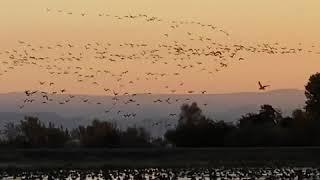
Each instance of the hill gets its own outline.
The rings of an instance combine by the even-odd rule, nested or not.
[[[284,115],[290,115],[294,109],[303,107],[305,100],[304,91],[292,89],[277,90],[264,92],[249,92],[222,94],[196,94],[192,95],[180,94],[155,94],[151,95],[143,94],[138,94],[134,99],[141,105],[137,108],[136,104],[126,105],[122,103],[115,106],[112,105],[112,96],[100,96],[78,95],[71,101],[67,104],[61,105],[58,103],[42,104],[40,98],[42,97],[34,97],[37,102],[26,105],[22,110],[18,108],[25,98],[24,93],[14,93],[0,94],[0,120],[2,125],[4,122],[21,120],[26,115],[32,115],[39,116],[44,121],[52,121],[57,124],[61,124],[66,127],[74,127],[81,124],[84,125],[88,123],[94,118],[117,121],[120,127],[124,127],[135,124],[141,125],[151,130],[156,134],[162,133],[165,129],[161,126],[156,128],[152,128],[152,122],[165,121],[175,122],[178,117],[168,118],[169,113],[179,113],[180,106],[185,103],[197,102],[203,110],[205,114],[216,120],[224,120],[229,122],[233,122],[246,113],[251,112],[256,112],[261,104],[270,104],[282,111]],[[120,110],[124,113],[137,113],[136,118],[125,119],[117,113]],[[56,101],[67,99],[68,95],[56,95],[55,98]],[[124,102],[130,98],[127,96],[119,96],[119,102]],[[163,103],[153,103],[157,99],[162,99]],[[170,97],[170,105],[164,101]],[[88,99],[89,103],[84,103],[82,99]],[[107,115],[104,110],[111,110]],[[96,102],[102,102],[98,105]]]

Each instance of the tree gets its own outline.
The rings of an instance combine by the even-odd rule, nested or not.
[[[243,116],[239,119],[239,127],[244,127],[257,126],[275,126],[282,118],[281,112],[272,107],[271,105],[265,104],[260,107],[259,113],[249,113]]]
[[[21,136],[20,130],[18,126],[17,126],[13,123],[7,123],[6,125],[5,123],[4,130],[4,134],[7,142],[13,142],[19,137],[17,136]]]
[[[258,113],[249,113],[241,117],[238,122],[238,127],[236,131],[233,136],[235,140],[231,143],[235,145],[246,146],[269,146],[276,145],[281,140],[279,135],[280,135],[279,129],[280,125],[287,126],[287,119],[282,122],[282,115],[280,111],[267,104],[263,104],[265,105],[260,106],[260,109]]]
[[[70,137],[69,133],[67,129],[65,130],[62,128],[56,128],[53,123],[52,126],[48,128],[46,128],[46,130],[45,134],[47,142],[46,141],[46,146],[51,148],[62,147],[64,146],[67,141],[68,141]]]
[[[91,125],[90,125],[86,127],[79,127],[79,133],[81,144],[82,144],[87,147],[110,147],[114,146],[119,145],[119,140],[120,134],[118,131],[111,123],[107,122],[102,122],[98,120],[94,120]]]
[[[190,105],[186,104],[182,105],[181,110],[178,126],[174,129],[167,131],[165,135],[165,139],[177,146],[186,147],[202,147],[219,146],[223,146],[225,143],[225,138],[228,133],[233,129],[233,126],[222,121],[218,121],[216,122],[208,118],[203,115],[201,110],[195,102]]]
[[[38,118],[34,117],[25,117],[25,120],[20,122],[20,124],[18,125],[22,138],[23,136],[24,146],[31,147],[51,147],[49,148],[63,147],[66,141],[67,142],[68,141],[69,137],[68,131],[65,131],[62,127],[58,128],[52,123],[50,122],[48,127],[45,126]]]
[[[309,78],[309,81],[305,87],[305,94],[307,99],[305,108],[307,113],[310,115],[313,120],[319,119],[320,121],[320,73],[316,73]]]
[[[262,123],[269,123],[274,124],[272,123],[276,124],[282,119],[282,115],[280,111],[272,107],[271,105],[265,104],[266,105],[262,105],[260,110],[259,113],[260,117],[262,121]]]
[[[144,128],[128,127],[126,131],[122,132],[120,138],[120,146],[125,147],[146,147],[150,146],[150,135]]]
[[[45,126],[41,123],[39,119],[35,117],[25,117],[25,120],[20,122],[20,125],[21,131],[25,139],[25,143],[30,146],[33,147],[39,147],[41,144],[45,144],[46,140],[45,131]]]
[[[181,108],[181,112],[179,118],[178,126],[192,126],[203,125],[208,124],[210,120],[205,117],[202,113],[202,110],[198,107],[197,103],[193,102],[191,105],[187,104],[182,105]]]
[[[309,118],[306,112],[301,109],[297,109],[292,112],[292,117],[294,122],[292,123],[294,123],[294,127],[301,128],[307,128],[305,127],[309,125],[309,122],[310,124]]]

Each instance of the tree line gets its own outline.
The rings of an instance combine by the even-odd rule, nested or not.
[[[130,127],[125,130],[121,130],[113,123],[103,121],[95,120],[88,126],[83,126],[70,130],[63,128],[62,126],[58,127],[51,123],[47,125],[43,124],[37,117],[27,117],[17,124],[9,123],[5,125],[0,144],[3,147],[30,148],[50,148],[73,147],[102,148],[150,147],[172,145],[178,147],[235,147],[242,146],[246,147],[253,146],[320,146],[320,73],[316,73],[310,77],[309,81],[305,87],[306,103],[304,109],[297,109],[293,111],[291,116],[283,116],[281,111],[267,104],[261,105],[260,110],[255,113],[248,113],[244,115],[235,123],[228,123],[224,121],[216,121],[204,115],[196,103],[182,105],[178,121],[176,127],[167,131],[163,138],[153,139],[150,135],[144,128],[134,127]]]
[[[201,110],[196,103],[189,105],[186,104],[182,106],[178,124],[176,128],[166,132],[165,136],[166,140],[177,146],[184,147],[203,147],[238,146],[320,146],[320,73],[316,73],[309,78],[309,81],[305,87],[306,103],[305,107],[302,109],[297,109],[293,111],[291,116],[284,117],[281,112],[270,105],[266,104],[261,106],[258,113],[248,113],[244,115],[238,120],[236,124],[231,123],[227,123],[223,121],[215,121],[204,116]]]
[[[51,148],[74,147],[99,148],[102,147],[149,147],[151,146],[149,133],[144,128],[130,127],[123,131],[121,131],[116,125],[106,121],[93,120],[91,124],[87,126],[80,126],[70,131],[62,127],[63,126],[58,127],[51,123],[47,126],[36,117],[24,117],[26,118],[17,124],[11,123],[6,124],[4,128],[3,135],[4,135],[0,143],[2,147],[29,148]]]

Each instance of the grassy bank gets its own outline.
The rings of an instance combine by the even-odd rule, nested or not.
[[[320,165],[320,147],[279,147],[275,148],[203,148],[199,149],[185,148],[163,149],[26,149],[0,149],[0,167],[4,168],[8,167],[25,168],[96,168],[102,167],[117,168],[167,167],[206,167],[225,166],[229,167],[248,166],[316,166]]]

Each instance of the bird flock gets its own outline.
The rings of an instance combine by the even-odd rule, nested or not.
[[[67,105],[73,102],[101,105],[105,114],[115,113],[122,119],[133,119],[137,117],[137,112],[126,112],[122,110],[122,106],[134,106],[139,109],[141,103],[137,100],[137,96],[153,94],[152,87],[160,89],[168,94],[197,94],[204,95],[208,93],[206,89],[189,89],[190,85],[185,76],[197,77],[199,74],[206,77],[209,81],[218,73],[228,68],[234,63],[240,63],[247,60],[251,54],[261,54],[266,56],[287,55],[296,55],[304,53],[320,54],[316,47],[306,48],[300,43],[295,47],[289,47],[276,43],[262,43],[248,44],[234,43],[232,36],[225,30],[212,24],[206,24],[196,21],[174,20],[167,20],[162,18],[144,14],[128,15],[114,15],[107,13],[90,14],[86,12],[77,13],[70,11],[48,8],[43,12],[49,15],[74,16],[85,18],[89,16],[96,16],[105,20],[122,21],[138,21],[149,25],[158,24],[165,25],[167,32],[159,35],[159,42],[151,42],[146,38],[138,42],[130,41],[117,43],[102,39],[98,41],[89,41],[81,43],[62,40],[55,43],[45,43],[41,44],[18,40],[14,49],[0,50],[0,80],[8,74],[17,72],[23,69],[32,69],[46,74],[33,80],[38,84],[33,88],[24,90],[25,98],[17,108],[22,109],[31,103]],[[72,85],[85,90],[92,88],[107,96],[112,96],[112,105],[107,106],[105,102],[79,97],[70,91]],[[176,99],[170,98],[154,99],[151,103],[157,104],[178,105],[192,101],[192,98]],[[264,90],[271,85],[264,85],[259,80],[258,85],[258,90]],[[177,40],[174,35],[175,30],[185,38]],[[216,40],[214,36],[222,36],[227,39],[222,42]],[[135,90],[142,86],[146,88],[144,92],[139,92]],[[170,113],[168,118],[175,118],[178,114]],[[70,87],[61,85],[65,80]],[[199,34],[204,28],[207,33]],[[207,102],[202,105],[207,107]],[[193,27],[191,31],[189,26]]]
[[[72,170],[59,169],[28,171],[1,170],[0,175],[1,179],[49,179],[47,180],[59,179],[102,180],[135,180],[133,179],[150,180],[156,179],[163,180],[177,180],[181,179],[188,180],[200,180],[223,179],[272,179],[276,180],[285,179],[319,179],[320,177],[319,169],[313,168],[166,168],[168,169],[160,168],[151,168],[147,169],[108,169],[82,170],[78,169]]]

